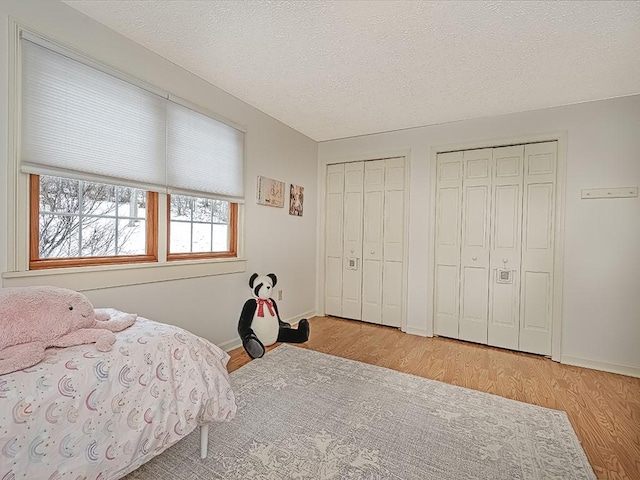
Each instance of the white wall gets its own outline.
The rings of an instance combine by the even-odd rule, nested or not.
[[[6,148],[8,124],[14,120],[7,115],[8,87],[8,16],[36,31],[73,47],[101,61],[135,76],[247,127],[245,185],[245,255],[248,261],[246,272],[240,273],[96,290],[85,292],[96,306],[110,306],[181,326],[220,344],[237,340],[236,326],[244,301],[251,296],[247,281],[252,272],[266,273],[273,272],[278,275],[285,298],[278,303],[282,318],[297,318],[315,311],[315,288],[317,143],[270,117],[60,2],[43,0],[3,0],[0,4],[0,97],[2,103],[0,111],[0,272],[6,272],[8,263],[8,236],[12,234],[7,227],[8,204],[7,185],[12,179],[7,178],[8,153]],[[288,184],[294,183],[305,187],[304,217],[296,217],[288,215],[288,198],[283,209],[255,205],[256,176],[260,174],[283,181]]]
[[[565,245],[564,315],[562,350],[564,360],[622,371],[626,367],[640,373],[640,199],[580,201],[580,188],[606,186],[636,186],[640,184],[640,96],[420,128],[316,144],[308,138],[61,3],[44,0],[2,0],[0,10],[0,272],[7,271],[7,237],[12,234],[7,227],[7,173],[8,87],[8,15],[47,36],[58,39],[107,63],[246,126],[246,243],[247,271],[243,273],[89,291],[88,295],[97,306],[111,306],[182,326],[221,344],[237,339],[236,324],[243,303],[250,294],[246,281],[253,271],[278,273],[285,296],[279,304],[283,318],[299,317],[315,310],[316,280],[316,238],[322,239],[322,231],[316,232],[317,156],[323,165],[328,160],[386,152],[411,151],[408,303],[408,327],[430,333],[432,325],[427,325],[427,295],[430,195],[429,188],[430,150],[435,145],[456,144],[548,132],[568,131]],[[255,179],[258,174],[305,186],[305,208],[303,218],[289,216],[286,210],[255,205]]]
[[[640,376],[640,226],[640,199],[581,200],[581,189],[592,187],[639,186],[640,182],[640,95],[623,98],[418,128],[319,143],[319,161],[321,166],[335,159],[374,157],[381,152],[411,151],[408,301],[407,327],[432,335],[432,325],[427,323],[429,276],[432,267],[428,262],[431,234],[429,230],[431,147],[562,131],[568,134],[566,191],[564,297],[562,333],[562,361]]]

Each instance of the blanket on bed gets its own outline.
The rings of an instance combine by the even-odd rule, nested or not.
[[[230,385],[226,368],[229,355],[212,343],[183,329],[138,317],[134,325],[116,335],[116,342],[110,352],[99,352],[92,346],[83,345],[62,349],[47,350],[45,359],[38,365],[0,377],[0,479],[9,478],[37,480],[82,478],[108,480],[120,478],[172,445],[203,423],[231,420],[236,414],[235,397]],[[109,309],[112,318],[121,319],[127,314]],[[175,478],[182,478],[181,471]]]

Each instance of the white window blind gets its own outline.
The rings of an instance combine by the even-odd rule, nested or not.
[[[90,174],[92,179],[115,180],[127,180],[141,184],[150,189],[161,190],[165,185],[165,99],[103,72],[22,38],[22,112],[22,172],[63,175],[66,171],[76,177],[78,173]]]
[[[244,131],[225,123],[168,99],[169,93],[148,90],[122,79],[122,74],[110,75],[108,67],[94,68],[95,63],[65,49],[33,35],[23,34],[21,42],[22,56],[22,89],[21,172],[68,177],[131,186],[156,191],[218,198],[238,202],[243,202]]]
[[[179,104],[169,101],[167,107],[167,181],[169,192],[184,194],[190,192],[202,193],[237,202],[241,201],[243,196],[243,157],[244,133],[232,127]]]

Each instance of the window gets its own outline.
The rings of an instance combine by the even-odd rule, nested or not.
[[[171,195],[168,200],[169,222],[168,260],[194,258],[227,257],[236,256],[236,246],[237,204],[222,200],[176,195]]]
[[[21,118],[19,171],[30,176],[29,269],[103,264],[229,257],[238,256],[238,210],[243,202],[244,130],[196,106],[21,29],[20,44],[20,108]],[[166,200],[169,215],[158,218],[158,202]],[[158,244],[167,245],[167,252],[158,252]]]
[[[31,222],[30,269],[35,269],[131,262],[153,261],[157,260],[157,194],[133,188],[48,176],[32,175],[30,200]]]

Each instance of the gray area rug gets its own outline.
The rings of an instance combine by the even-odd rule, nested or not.
[[[265,479],[492,479],[596,479],[565,413],[402,373],[287,345],[283,345],[230,374],[238,400],[238,417],[229,423],[211,425],[208,458],[200,461],[198,430],[128,476],[126,480]]]

